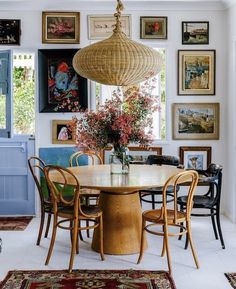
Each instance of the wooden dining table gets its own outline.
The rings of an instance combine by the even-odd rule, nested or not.
[[[139,195],[140,190],[153,187],[163,186],[169,177],[181,171],[182,170],[172,166],[140,165],[130,165],[129,174],[110,174],[110,165],[95,165],[93,166],[81,166],[68,168],[72,171],[79,181],[81,188],[88,188],[101,190],[99,201],[99,205],[103,211],[104,237],[104,253],[118,255],[131,254],[138,253],[140,249],[141,233],[142,212]],[[95,251],[99,251],[99,230],[95,229],[92,242],[92,247]],[[74,184],[69,178],[68,183],[72,185]],[[54,180],[60,182],[55,174]]]

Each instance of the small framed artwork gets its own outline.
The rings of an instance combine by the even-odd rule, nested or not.
[[[87,108],[88,99],[87,80],[76,73],[72,65],[72,61],[73,57],[78,50],[76,49],[40,49],[38,53],[39,81],[39,112],[77,112]]]
[[[215,50],[179,50],[178,53],[178,95],[214,95],[215,93]]]
[[[21,31],[20,24],[21,24],[20,20],[12,19],[0,19],[0,45],[20,45],[20,39]]]
[[[148,155],[154,154],[158,155],[162,155],[162,147],[148,147],[148,148],[132,146],[128,146],[129,152],[129,154],[133,163],[145,163],[147,159]],[[107,147],[109,148],[104,149],[102,153],[103,160],[104,164],[108,164],[109,162],[109,157],[111,153],[112,147]]]
[[[71,44],[80,43],[80,12],[42,12],[42,43],[65,44]]]
[[[75,144],[76,142],[74,138],[74,135],[72,131],[68,125],[69,121],[70,120],[52,120],[52,143],[55,144]]]
[[[111,36],[115,27],[116,19],[113,15],[88,15],[88,38],[92,40],[98,39],[102,39],[107,38]],[[122,28],[122,30],[126,35],[126,36],[130,38],[131,36],[131,15],[122,15],[120,19]]]
[[[143,39],[167,39],[167,17],[160,17],[162,16],[155,17],[151,17],[153,16],[147,17],[141,16],[140,19],[140,38]]]
[[[211,147],[207,146],[202,147],[198,146],[181,146],[179,151],[180,153],[180,163],[184,165],[185,169],[189,169],[206,170],[209,165],[211,162]]]
[[[185,139],[194,140],[219,139],[219,103],[174,103],[173,106],[173,139]]]
[[[186,21],[182,22],[182,44],[187,45],[193,45],[191,44],[198,45],[209,44],[209,22],[193,21]]]

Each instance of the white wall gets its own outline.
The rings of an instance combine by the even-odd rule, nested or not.
[[[234,109],[227,101],[226,85],[227,65],[226,61],[227,53],[225,45],[226,41],[226,33],[225,20],[226,12],[216,5],[190,4],[179,4],[167,3],[159,5],[158,4],[146,2],[140,3],[127,3],[125,13],[132,14],[132,37],[134,40],[141,41],[139,38],[140,16],[168,16],[168,40],[161,40],[143,41],[143,43],[167,48],[167,138],[166,142],[157,144],[163,146],[163,154],[179,155],[179,146],[212,146],[212,161],[223,165],[226,172],[227,170],[227,125],[232,122],[227,119],[228,112]],[[76,3],[72,2],[73,6],[69,5],[68,1],[64,4],[60,5],[56,4],[53,1],[48,4],[43,4],[42,8],[36,6],[35,10],[30,6],[25,6],[21,4],[9,6],[0,6],[0,18],[14,18],[21,19],[22,23],[22,30],[21,45],[18,49],[33,49],[36,53],[38,48],[79,48],[87,45],[90,43],[87,37],[87,15],[92,14],[113,14],[115,3],[104,3],[91,2]],[[220,140],[190,141],[173,141],[171,135],[172,135],[171,114],[171,104],[175,102],[220,102]],[[216,49],[216,96],[177,96],[177,49]],[[59,11],[58,7],[62,10],[81,11],[81,45],[50,45],[41,43],[41,11],[50,10]],[[210,25],[210,45],[182,45],[181,34],[181,21],[209,21]],[[69,113],[38,113],[38,108],[37,106],[36,121],[37,119],[36,142],[37,148],[55,146],[51,144],[51,119],[70,119],[73,114]],[[224,190],[225,206],[228,215],[232,217],[233,209],[229,209],[229,202],[226,190]],[[236,19],[236,10],[231,12],[232,22]],[[228,148],[233,148],[228,143]],[[236,48],[234,43],[234,52]]]

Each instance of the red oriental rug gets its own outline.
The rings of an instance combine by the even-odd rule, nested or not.
[[[45,270],[41,271],[9,271],[5,279],[0,283],[0,289],[41,289],[51,289],[55,288],[66,289],[176,289],[176,288],[172,279],[167,272],[163,271],[115,270],[74,270],[71,274],[64,270],[60,271],[48,271]]]
[[[234,289],[236,289],[236,273],[225,273],[225,275],[231,285]]]
[[[32,219],[34,217],[25,216],[27,217],[0,217],[0,231],[21,231],[25,230],[25,229]]]

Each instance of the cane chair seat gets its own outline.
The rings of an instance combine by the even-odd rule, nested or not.
[[[164,221],[162,217],[162,213],[163,213],[161,209],[158,209],[154,210],[145,211],[143,214],[143,215],[146,221],[150,222],[154,222],[157,224],[164,224]],[[186,216],[186,213],[184,212],[179,212],[181,211],[176,212],[173,210],[169,209],[167,213],[167,216],[168,224],[171,225],[175,223],[181,223],[185,220]],[[175,218],[175,212],[176,214],[176,221]]]

